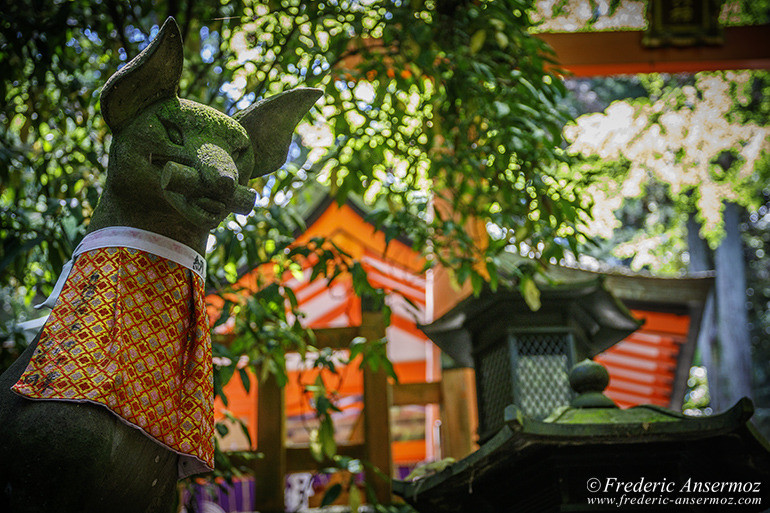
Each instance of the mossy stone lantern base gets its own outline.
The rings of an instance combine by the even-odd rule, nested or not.
[[[689,417],[660,407],[642,406],[621,410],[601,392],[608,381],[606,370],[595,362],[584,362],[571,372],[570,381],[577,394],[571,405],[557,409],[551,416],[541,421],[528,418],[514,405],[506,408],[504,426],[476,452],[435,474],[411,482],[395,481],[392,489],[421,513],[533,513],[579,511],[641,511],[645,512],[714,511],[765,511],[770,500],[770,447],[748,422],[754,410],[750,400],[743,399],[727,412],[709,417]]]

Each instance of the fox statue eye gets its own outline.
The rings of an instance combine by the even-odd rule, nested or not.
[[[184,138],[181,129],[177,125],[170,121],[162,118],[159,118],[166,131],[168,137],[171,142],[177,145],[182,146],[184,145]]]
[[[234,161],[238,161],[246,152],[248,148],[244,147],[242,148],[238,148],[233,151],[231,155]]]

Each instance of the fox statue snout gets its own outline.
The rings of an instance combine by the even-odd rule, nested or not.
[[[253,209],[256,199],[256,191],[238,183],[238,173],[231,159],[229,165],[217,167],[207,167],[202,169],[172,161],[167,161],[163,168],[161,175],[161,187],[166,198],[180,213],[184,213],[184,209],[175,206],[173,202],[182,201],[188,202],[197,199],[200,207],[213,215],[217,216],[224,211],[230,211],[240,214],[247,214]],[[227,154],[217,147],[213,147],[210,151]],[[216,196],[212,197],[207,196],[207,189],[215,192]]]
[[[84,238],[57,287],[51,315],[37,338],[0,379],[0,511],[27,513],[43,511],[153,513],[176,511],[177,479],[214,467],[214,440],[211,347],[205,301],[205,251],[208,234],[230,213],[248,214],[255,206],[256,192],[247,186],[250,179],[275,171],[285,162],[295,126],[323,93],[319,89],[297,88],[259,101],[231,117],[212,108],[177,96],[183,63],[182,39],[175,20],[168,18],[150,45],[109,79],[101,94],[101,113],[113,133],[105,186]]]

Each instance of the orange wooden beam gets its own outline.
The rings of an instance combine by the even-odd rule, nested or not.
[[[554,49],[560,67],[576,76],[582,77],[661,72],[671,73],[739,69],[770,69],[770,25],[731,27],[724,28],[725,44],[717,46],[703,46],[646,48],[641,45],[643,31],[625,31],[558,33],[542,33],[537,35]]]
[[[415,405],[440,404],[442,400],[441,382],[423,382],[421,383],[401,383],[391,385],[392,403],[394,406]]]
[[[724,32],[724,45],[677,47],[645,48],[641,45],[643,30],[557,33],[545,32],[536,35],[554,48],[559,63],[558,67],[580,77],[661,72],[670,73],[741,69],[770,69],[770,24],[749,26],[725,27]],[[341,71],[352,70],[364,60],[359,53],[354,53],[336,65]],[[377,49],[382,44],[380,40],[374,39],[365,43]]]

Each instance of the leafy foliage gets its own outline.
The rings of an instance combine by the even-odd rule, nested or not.
[[[180,95],[232,113],[259,99],[301,84],[325,88],[326,101],[313,111],[283,170],[252,183],[262,193],[253,215],[229,217],[210,238],[208,288],[219,291],[221,316],[214,330],[230,331],[214,339],[215,380],[217,395],[235,373],[250,387],[249,366],[261,377],[268,372],[285,381],[285,352],[315,352],[312,333],[303,328],[293,293],[274,279],[312,267],[312,277],[331,281],[349,275],[356,293],[382,305],[382,292],[371,287],[361,266],[331,241],[316,238],[305,245],[293,244],[309,199],[320,186],[341,202],[351,195],[360,196],[372,209],[370,220],[383,229],[389,240],[406,234],[430,261],[452,268],[459,282],[470,280],[477,292],[485,282],[496,283],[496,256],[513,244],[544,260],[557,259],[584,240],[578,231],[587,207],[580,199],[581,183],[564,179],[561,129],[566,120],[563,84],[546,70],[554,57],[541,41],[531,36],[530,3],[518,0],[492,1],[376,0],[371,2],[278,0],[241,2],[90,2],[77,0],[44,6],[34,2],[14,2],[0,16],[0,67],[4,68],[0,114],[0,235],[3,241],[0,272],[4,341],[13,340],[15,323],[28,317],[33,299],[49,293],[62,264],[85,233],[103,183],[111,137],[99,113],[98,92],[108,76],[144,48],[168,14],[178,18],[187,53]],[[312,390],[320,419],[318,455],[330,456],[335,452],[328,432],[334,407],[333,394],[321,379]],[[366,364],[393,373],[381,340],[356,343],[350,351]],[[261,281],[247,285],[238,281],[244,269],[260,268]],[[16,346],[3,343],[4,354],[17,352]],[[322,368],[329,361],[321,356],[312,360]],[[538,295],[522,282],[534,304]],[[468,233],[473,222],[482,227],[477,234]],[[487,240],[485,225],[494,233]]]
[[[528,33],[527,3],[508,1],[464,5],[427,2],[374,2],[365,9],[344,2],[336,6],[303,2],[254,6],[255,22],[246,24],[233,36],[237,53],[246,66],[236,80],[245,91],[267,79],[272,92],[301,83],[326,89],[326,104],[319,109],[315,125],[301,131],[305,145],[314,147],[301,167],[290,166],[271,180],[273,198],[284,199],[310,177],[316,177],[342,202],[352,192],[377,207],[370,218],[392,238],[402,233],[412,238],[415,248],[427,249],[434,260],[455,270],[460,281],[496,271],[494,256],[504,249],[513,234],[511,227],[522,227],[517,236],[548,257],[562,255],[564,245],[578,237],[575,229],[581,210],[577,197],[556,180],[556,165],[564,159],[559,149],[564,113],[559,101],[564,91],[560,81],[542,70],[549,61],[548,49]],[[467,233],[471,218],[495,224],[503,232],[487,245]],[[248,58],[271,55],[270,68],[252,73]],[[473,263],[486,262],[490,268],[480,273]],[[277,40],[281,50],[270,53]],[[440,206],[431,211],[430,201]],[[482,280],[473,280],[479,289]]]
[[[710,415],[713,409],[709,407],[710,398],[709,393],[708,382],[705,367],[696,367],[691,368],[687,384],[688,388],[682,408],[685,413],[692,416]]]
[[[495,274],[495,256],[513,239],[526,242],[547,258],[560,256],[576,239],[582,208],[575,192],[555,177],[564,115],[561,105],[562,83],[543,71],[550,59],[547,47],[529,35],[528,3],[515,1],[474,4],[377,2],[364,9],[353,3],[281,2],[239,4],[231,1],[210,6],[137,3],[131,8],[115,3],[68,2],[63,9],[41,12],[19,2],[4,17],[2,63],[11,70],[4,83],[2,175],[3,242],[0,285],[8,287],[6,313],[20,320],[34,295],[49,293],[60,266],[83,235],[101,187],[110,137],[98,113],[98,90],[108,74],[145,46],[165,14],[178,16],[188,53],[180,94],[231,112],[258,98],[297,85],[320,85],[327,91],[327,104],[316,112],[316,123],[302,131],[305,150],[296,148],[292,166],[255,184],[263,190],[262,211],[248,218],[234,218],[218,231],[212,268],[218,269],[216,287],[235,278],[240,268],[267,260],[290,240],[302,199],[296,190],[312,178],[326,185],[341,202],[349,194],[358,194],[377,207],[371,217],[391,237],[408,233],[416,246],[457,272],[459,282],[472,277],[477,290],[482,284],[481,276]],[[466,232],[470,218],[493,224],[501,232],[486,245]],[[436,202],[449,208],[429,209],[435,191]]]
[[[702,226],[701,234],[713,247],[719,242],[722,232],[721,217],[723,201],[732,201],[751,208],[758,208],[768,169],[767,162],[770,131],[758,110],[752,106],[754,87],[764,74],[757,72],[719,72],[671,77],[652,75],[643,78],[642,82],[649,94],[635,99],[615,101],[603,112],[581,116],[567,131],[572,143],[570,149],[591,158],[582,170],[597,177],[589,190],[597,205],[588,232],[609,239],[616,229],[623,229],[623,220],[616,216],[623,204],[627,207],[622,211],[634,234],[622,244],[614,237],[614,253],[621,258],[633,258],[631,265],[638,268],[670,264],[667,271],[678,272],[686,262],[671,255],[681,255],[686,249],[683,229],[689,212],[695,213]]]
[[[650,2],[643,0],[537,0],[534,4],[535,17],[539,22],[538,30],[559,32],[597,30],[638,30],[645,29],[647,25],[646,13]],[[719,10],[719,21],[723,26],[764,24],[770,21],[770,3],[766,0],[728,0],[717,3]]]
[[[188,54],[180,95],[223,108],[226,99],[218,93],[218,88],[232,77],[224,67],[210,65],[214,58],[226,60],[228,52],[219,35],[239,9],[236,2],[197,7],[193,16],[191,4],[187,13],[175,2],[156,8],[152,2],[135,2],[132,7],[115,2],[72,1],[60,5],[18,2],[3,10],[0,38],[0,64],[3,68],[0,144],[0,232],[4,244],[0,262],[0,286],[4,287],[3,315],[21,320],[27,315],[26,309],[34,296],[49,293],[60,269],[84,234],[104,180],[110,136],[98,108],[99,91],[108,76],[145,46],[167,14],[180,17]]]

